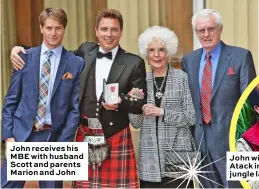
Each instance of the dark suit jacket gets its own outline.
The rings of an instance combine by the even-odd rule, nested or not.
[[[20,54],[25,63],[24,69],[18,71],[14,71],[12,75],[9,89],[5,98],[4,107],[2,113],[2,139],[4,140],[7,138],[14,137],[16,141],[20,142],[25,141],[32,131],[33,124],[37,111],[39,99],[39,84],[40,58],[41,46],[38,46],[27,51],[27,55]],[[79,122],[79,112],[78,108],[79,100],[79,90],[80,74],[84,67],[84,63],[83,59],[76,57],[73,53],[69,52],[63,48],[61,57],[54,84],[52,94],[50,106],[51,106],[52,132],[52,141],[64,142],[68,142],[72,141]],[[66,72],[70,72],[74,78],[72,79],[63,80],[62,77]]]
[[[245,49],[227,45],[222,42],[222,47],[217,68],[213,86],[211,104],[211,112],[212,114],[211,127],[205,128],[206,132],[204,134],[203,139],[204,145],[201,146],[201,150],[205,151],[208,149],[213,160],[218,160],[226,156],[226,153],[229,149],[229,131],[231,118],[236,105],[241,95],[249,84],[256,76],[254,65],[251,52]],[[202,49],[199,49],[183,57],[183,62],[182,66],[184,71],[188,73],[189,84],[194,104],[196,116],[196,122],[194,135],[197,145],[199,145],[204,131],[202,118],[200,94],[199,83],[199,66],[202,53]],[[222,180],[226,180],[225,173],[225,162],[220,161],[215,163],[215,164],[222,173]],[[229,69],[233,68],[234,74],[229,74]]]
[[[76,55],[83,56],[85,60],[86,67],[82,73],[80,80],[80,104],[84,93],[87,94],[83,96],[88,99],[87,100],[88,117],[95,117],[96,113],[96,108],[100,108],[99,116],[97,116],[101,122],[105,136],[109,137],[113,135],[123,129],[129,126],[129,122],[128,113],[142,113],[142,107],[146,100],[133,100],[126,95],[133,87],[143,89],[146,97],[146,77],[145,64],[143,59],[136,55],[127,52],[120,47],[119,48],[111,68],[108,78],[107,83],[119,83],[119,93],[122,100],[122,104],[119,104],[118,111],[108,111],[101,106],[97,106],[97,102],[95,86],[95,82],[91,84],[91,90],[85,91],[87,81],[89,77],[89,73],[91,69],[95,64],[97,56],[97,53],[99,49],[99,45],[94,43],[83,43],[75,53]]]

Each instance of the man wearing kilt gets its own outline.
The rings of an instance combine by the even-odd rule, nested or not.
[[[76,188],[139,188],[137,173],[136,163],[129,123],[128,113],[141,113],[145,100],[134,99],[126,94],[133,88],[143,89],[146,97],[146,73],[144,60],[138,56],[127,52],[120,47],[119,43],[123,30],[123,19],[121,14],[118,10],[110,9],[106,9],[97,14],[95,32],[100,44],[90,43],[82,43],[75,53],[85,59],[86,67],[81,75],[80,82],[80,107],[81,119],[76,138],[76,142],[89,141],[89,156],[88,181],[74,181],[72,185]],[[103,80],[107,80],[107,84],[112,83],[118,83],[119,101],[115,104],[108,104],[103,101]]]
[[[119,42],[123,32],[123,19],[121,14],[118,10],[110,9],[104,9],[97,15],[95,29],[99,44],[86,42],[80,45],[78,49],[74,51],[75,55],[80,56],[85,60],[85,68],[80,77],[80,86],[79,107],[81,116],[80,121],[80,125],[77,132],[76,141],[79,142],[87,141],[89,144],[89,156],[88,181],[74,181],[72,185],[76,188],[139,188],[135,156],[129,124],[129,120],[128,113],[140,114],[146,98],[146,73],[144,60],[138,56],[127,52],[120,47]],[[103,83],[104,79],[109,84],[118,83],[118,101],[114,104],[105,103],[103,99]],[[11,54],[11,59],[15,68],[23,67],[24,63],[17,54],[24,48],[18,47],[14,47]],[[138,99],[130,97],[128,93],[134,88],[142,89],[144,93],[144,99]]]

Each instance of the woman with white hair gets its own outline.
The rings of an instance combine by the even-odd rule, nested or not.
[[[190,127],[195,124],[195,113],[188,84],[187,74],[181,70],[175,69],[169,64],[172,57],[176,54],[178,45],[178,39],[174,32],[165,27],[154,26],[145,30],[139,37],[138,42],[140,55],[146,59],[151,67],[152,72],[147,73],[147,103],[142,107],[143,111],[143,115],[138,115],[130,114],[131,125],[136,128],[141,128],[140,143],[139,174],[141,188],[163,188],[168,187],[172,188],[183,187],[189,187],[193,188],[193,182],[184,176],[187,172],[185,168],[189,165],[188,155],[191,161],[196,156],[196,150],[191,133]],[[143,96],[142,91],[138,89],[134,89],[128,94],[135,98],[139,98]]]

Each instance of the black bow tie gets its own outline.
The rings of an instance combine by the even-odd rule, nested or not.
[[[104,53],[103,53],[99,51],[97,54],[97,58],[99,59],[105,57],[111,60],[112,60],[112,52]]]

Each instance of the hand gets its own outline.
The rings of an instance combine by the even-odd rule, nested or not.
[[[163,116],[164,114],[164,109],[154,106],[156,105],[150,104],[145,104],[144,106],[143,104],[142,111],[143,109],[143,114],[146,116]]]
[[[15,140],[12,136],[12,138],[8,138],[4,141],[7,142],[15,142]]]
[[[10,142],[15,142],[15,140],[12,136],[12,138],[7,138],[5,141],[5,143]],[[5,155],[7,151],[7,148],[5,148]]]
[[[12,49],[10,59],[13,64],[14,69],[19,70],[21,70],[23,67],[25,63],[24,62],[20,56],[18,54],[21,52],[25,54],[26,54],[26,52],[24,48],[20,46],[16,46]]]
[[[143,89],[133,88],[132,89],[129,93],[128,91],[128,95],[134,98],[140,99],[144,99],[144,94]]]
[[[118,106],[121,102],[122,101],[120,97],[119,98],[118,103],[116,104],[110,104],[102,102],[103,107],[107,110],[117,110],[118,108]]]

